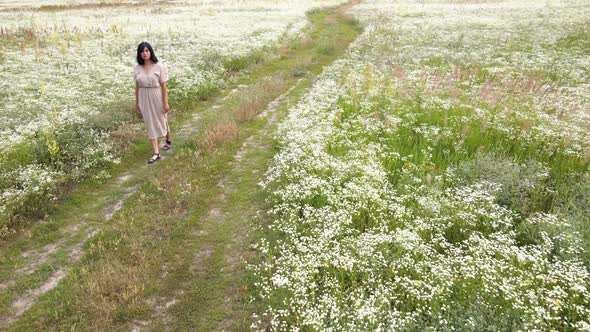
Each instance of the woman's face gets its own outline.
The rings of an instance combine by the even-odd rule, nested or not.
[[[151,54],[148,48],[147,47],[143,47],[145,48],[140,52],[141,57],[144,61],[150,59]]]

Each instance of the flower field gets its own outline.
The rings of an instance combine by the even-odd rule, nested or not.
[[[7,226],[18,217],[42,213],[48,201],[56,199],[59,185],[89,176],[106,177],[103,166],[118,162],[120,156],[113,143],[130,138],[128,133],[143,130],[141,122],[133,114],[133,85],[132,73],[137,43],[146,40],[153,44],[158,58],[166,64],[171,76],[169,86],[173,108],[185,101],[206,99],[222,87],[231,73],[241,70],[248,64],[268,55],[270,47],[280,38],[294,35],[306,25],[305,12],[312,7],[342,3],[336,0],[316,1],[167,1],[143,3],[124,1],[83,1],[48,0],[44,1],[2,1],[0,7],[0,136],[4,143],[0,149],[0,237],[9,231]]]
[[[590,330],[590,116],[590,3],[580,1],[406,1],[367,0],[353,11],[366,28],[345,57],[329,67],[278,128],[279,151],[261,184],[271,196],[273,221],[265,231],[268,236],[256,245],[264,259],[252,268],[257,276],[258,300],[268,304],[253,329],[342,331],[393,330]]]

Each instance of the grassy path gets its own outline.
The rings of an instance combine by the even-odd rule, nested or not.
[[[197,104],[176,135],[175,145],[158,164],[148,167],[144,159],[149,153],[149,146],[143,143],[133,149],[120,166],[114,170],[115,178],[104,185],[86,184],[65,198],[59,210],[0,247],[0,329],[19,331],[38,330],[242,330],[248,328],[250,316],[257,304],[247,304],[248,284],[245,263],[254,256],[250,248],[256,239],[255,224],[264,223],[264,198],[257,185],[274,153],[272,136],[276,125],[289,105],[295,102],[325,65],[337,58],[358,33],[358,28],[343,15],[350,4],[336,9],[316,11],[310,14],[312,24],[304,38],[287,41],[277,48],[280,58],[252,66],[233,88],[228,89],[215,99]]]

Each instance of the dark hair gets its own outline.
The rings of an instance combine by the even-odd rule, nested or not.
[[[142,51],[146,48],[150,51],[150,60],[154,63],[158,63],[158,60],[152,47],[148,42],[142,42],[138,45],[137,52],[137,60],[138,64],[143,65],[144,65],[144,61],[141,56]]]

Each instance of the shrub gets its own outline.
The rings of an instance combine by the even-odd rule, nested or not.
[[[226,58],[223,62],[223,66],[226,72],[233,73],[237,72],[245,68],[251,63],[254,61],[253,57],[250,55],[245,55],[243,56],[234,56]]]
[[[534,212],[545,211],[546,209],[543,198],[545,194],[545,189],[549,175],[549,169],[540,162],[530,160],[523,163],[519,163],[512,159],[497,157],[491,154],[477,154],[474,159],[463,162],[457,167],[457,174],[460,184],[471,184],[483,181],[492,182],[498,184],[501,188],[496,194],[496,199],[498,203],[509,208],[525,217]]]
[[[27,165],[8,173],[4,173],[0,178],[0,188],[2,191],[0,197],[0,239],[2,234],[6,235],[14,222],[20,217],[38,217],[43,215],[50,207],[50,203],[57,198],[57,189],[64,176],[64,173],[49,169],[41,165]]]

